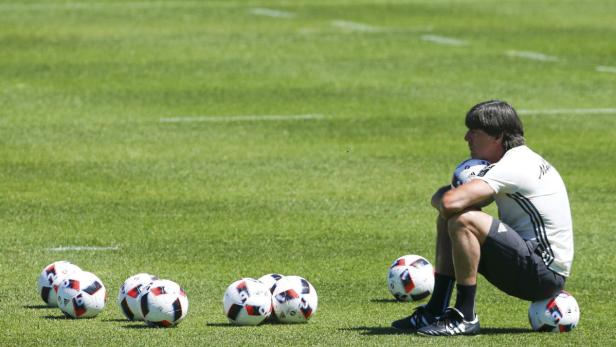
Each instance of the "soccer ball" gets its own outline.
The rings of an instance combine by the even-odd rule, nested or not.
[[[562,291],[555,297],[534,302],[530,305],[528,313],[530,323],[534,331],[561,332],[567,332],[576,327],[579,321],[580,315],[579,307],[576,300],[572,295],[565,291]]]
[[[91,272],[82,271],[66,275],[58,287],[57,300],[58,306],[66,316],[73,318],[87,318],[96,316],[104,308],[107,297],[106,289],[101,280]]]
[[[273,273],[269,274],[267,274],[259,278],[258,281],[259,281],[266,285],[269,289],[272,294],[275,289],[278,281],[279,280],[284,277],[284,275]]]
[[[57,307],[57,290],[61,281],[66,275],[82,271],[79,267],[67,261],[57,261],[51,264],[50,264],[44,268],[39,276],[37,284],[38,284],[38,292],[45,303],[50,307]]]
[[[415,301],[420,300],[430,295],[434,287],[434,271],[432,266],[429,261],[422,257],[417,255],[405,255],[395,260],[390,267],[387,276],[389,292],[399,301]]]
[[[482,171],[491,164],[487,161],[479,159],[471,159],[464,160],[464,161],[457,165],[456,169],[454,171],[452,178],[451,186],[454,188],[466,183],[476,176],[480,176]]]
[[[317,312],[318,298],[316,290],[308,281],[301,277],[297,276],[286,276],[278,281],[274,291],[272,300],[274,313],[279,321],[283,323],[301,323],[306,322]]]
[[[120,288],[118,293],[117,302],[122,312],[127,319],[132,320],[143,320],[143,316],[140,305],[139,296],[149,284],[158,279],[157,277],[146,273],[139,273],[128,278]]]
[[[57,261],[51,264],[50,264],[44,268],[39,276],[37,284],[38,284],[38,290],[41,297],[46,304],[51,307],[57,307],[57,295],[58,287],[62,280],[66,275],[82,271],[78,266],[66,261]]]
[[[250,278],[244,278],[230,284],[225,292],[223,299],[223,305],[224,313],[228,318],[231,323],[242,325],[258,325],[270,316],[272,312],[272,296],[268,286],[257,280]]]
[[[140,304],[144,320],[149,326],[158,327],[168,327],[175,326],[186,317],[188,310],[188,300],[185,291],[175,282],[168,280],[156,280],[146,287],[145,291],[140,296]]]

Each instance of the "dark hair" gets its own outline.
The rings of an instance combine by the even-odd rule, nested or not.
[[[505,152],[512,148],[523,145],[525,143],[523,127],[522,123],[513,107],[506,102],[498,100],[490,100],[478,104],[474,106],[468,111],[465,121],[467,128],[472,129],[479,129],[484,131],[491,136],[498,137],[502,135],[502,144]]]

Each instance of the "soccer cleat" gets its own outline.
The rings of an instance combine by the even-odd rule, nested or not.
[[[454,308],[447,308],[442,316],[438,317],[436,321],[430,325],[421,328],[417,330],[417,334],[425,336],[445,336],[468,335],[475,335],[479,333],[480,327],[478,316],[475,316],[474,320],[469,322],[465,320],[463,314],[458,310]]]
[[[436,317],[431,314],[428,310],[425,305],[415,307],[415,310],[412,315],[392,322],[392,327],[397,329],[406,331],[411,332],[415,332],[419,329],[426,326],[430,325],[436,321]]]

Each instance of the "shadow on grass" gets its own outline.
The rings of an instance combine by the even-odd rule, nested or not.
[[[98,317],[95,316],[91,317],[86,317],[76,318],[66,315],[54,316],[56,315],[45,315],[47,316],[42,316],[42,318],[50,320],[94,320]]]
[[[141,324],[135,324],[125,325],[121,328],[130,329],[157,329],[157,327],[152,327],[143,323]]]
[[[354,331],[358,332],[362,335],[371,335],[369,336],[378,335],[398,335],[413,334],[411,333],[402,331],[392,327],[371,327],[361,326],[363,327],[343,328],[338,330],[343,331]]]
[[[233,324],[229,323],[207,323],[206,326],[211,327],[216,327],[233,328],[242,328],[243,326]]]
[[[380,335],[415,335],[411,332],[407,332],[396,329],[392,327],[369,327],[364,326],[360,327],[338,329],[344,331],[354,331],[358,332],[362,335],[367,335],[371,336]],[[481,328],[480,335],[488,335],[511,334],[527,334],[534,333],[534,331],[530,329],[526,328]]]
[[[57,307],[52,307],[45,305],[24,305],[23,308],[28,309],[57,309]]]
[[[270,317],[256,326],[270,325],[291,326],[307,324],[307,322],[303,322],[285,323],[281,322],[274,318]],[[206,325],[210,327],[217,327],[234,328],[251,327],[255,327],[251,325],[241,325],[229,323],[207,323]]]
[[[101,321],[106,322],[119,322],[123,323],[132,322],[126,319],[105,319]]]
[[[481,334],[488,335],[509,334],[523,334],[527,333],[528,334],[533,333],[535,332],[531,329],[527,328],[491,328],[487,327],[489,328],[481,328]]]
[[[401,302],[393,298],[373,298],[375,299],[371,299],[370,302],[375,303],[399,303]]]

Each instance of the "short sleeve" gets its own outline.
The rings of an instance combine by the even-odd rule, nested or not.
[[[494,190],[496,194],[501,193],[511,193],[517,191],[516,177],[519,177],[516,172],[517,170],[509,165],[505,162],[499,162],[489,166],[480,172],[475,179],[479,179],[485,182]]]

